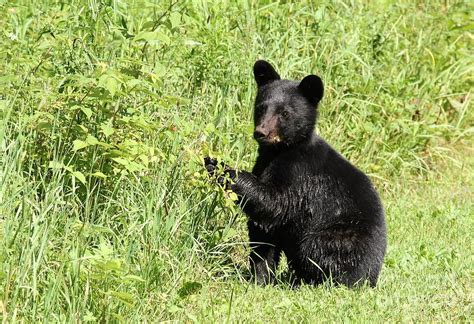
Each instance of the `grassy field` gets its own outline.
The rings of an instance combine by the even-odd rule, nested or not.
[[[210,322],[429,321],[472,321],[474,317],[474,215],[473,211],[474,157],[472,94],[473,58],[473,8],[468,1],[281,1],[137,1],[99,0],[77,1],[0,1],[0,248],[0,317],[7,322],[127,322],[184,321]],[[285,78],[300,78],[311,73],[320,75],[326,86],[317,132],[372,178],[383,199],[387,216],[389,245],[378,287],[353,289],[328,285],[291,290],[285,282],[284,267],[275,286],[260,287],[246,281],[247,266],[246,219],[220,189],[209,184],[201,162],[204,156],[213,155],[238,168],[251,169],[257,148],[252,139],[252,103],[256,88],[250,68],[259,57],[271,61]]]

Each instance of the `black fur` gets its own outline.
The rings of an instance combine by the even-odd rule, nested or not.
[[[248,226],[251,249],[250,262],[251,270],[258,283],[268,283],[272,281],[282,250],[286,256],[296,284],[302,281],[317,285],[330,277],[335,283],[353,286],[368,281],[372,287],[376,285],[386,249],[386,232],[383,207],[377,193],[367,176],[350,163],[313,132],[317,116],[317,106],[323,95],[323,84],[320,78],[314,75],[307,76],[301,82],[282,80],[270,64],[264,61],[256,61],[254,68],[254,73],[258,88],[255,104],[255,137],[259,143],[258,157],[252,172],[237,171],[224,167],[226,178],[232,178],[236,182],[229,187],[238,195],[243,210],[249,218]],[[214,172],[218,161],[206,159],[206,167]]]

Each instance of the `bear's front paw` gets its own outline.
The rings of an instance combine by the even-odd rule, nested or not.
[[[230,189],[231,184],[235,181],[237,173],[236,170],[232,169],[222,162],[219,163],[216,159],[208,157],[204,158],[204,165],[208,173],[209,177],[216,178],[218,184],[222,186],[226,189]]]
[[[214,176],[218,167],[218,162],[216,159],[208,157],[205,157],[204,160],[204,165],[210,177]]]

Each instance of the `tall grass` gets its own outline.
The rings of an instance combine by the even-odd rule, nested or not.
[[[473,64],[468,45],[472,38],[469,3],[458,1],[403,3],[387,1],[365,3],[350,1],[296,2],[210,1],[169,2],[123,1],[80,1],[60,2],[44,0],[0,3],[0,72],[0,249],[1,315],[5,321],[149,321],[174,319],[205,321],[266,319],[281,322],[283,314],[295,320],[359,318],[385,320],[468,319],[472,312],[472,284],[468,279],[472,250],[471,227],[472,159],[466,160],[462,153],[471,145],[474,117],[470,108]],[[372,177],[385,199],[390,235],[389,250],[380,288],[351,291],[341,288],[306,288],[290,292],[283,282],[276,287],[258,288],[246,283],[246,248],[245,219],[218,189],[209,186],[200,161],[208,153],[240,168],[250,169],[257,149],[252,140],[252,103],[255,92],[250,66],[260,57],[274,62],[283,77],[297,79],[314,72],[322,77],[326,87],[317,130],[324,138]],[[406,303],[411,305],[405,317],[402,313]],[[442,172],[442,181],[433,175]]]

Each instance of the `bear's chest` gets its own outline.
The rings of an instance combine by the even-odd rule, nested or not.
[[[309,175],[308,172],[295,157],[291,158],[287,156],[281,156],[277,158],[271,159],[260,157],[257,160],[252,172],[259,180],[263,184],[271,185],[278,190],[283,190],[293,185],[298,183],[301,176]]]

